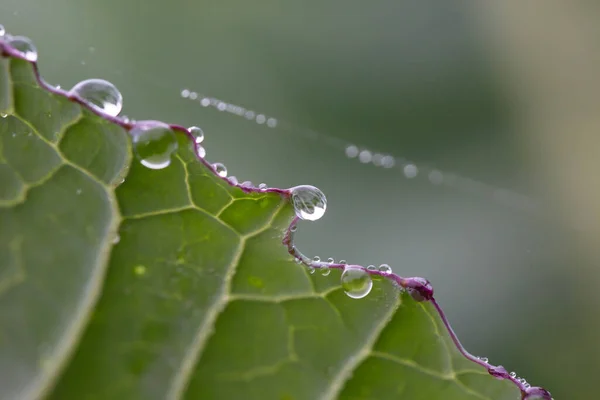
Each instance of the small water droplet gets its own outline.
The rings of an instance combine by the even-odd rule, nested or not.
[[[221,177],[226,177],[227,175],[227,169],[225,165],[221,163],[214,163],[213,166],[214,169],[217,174]]]
[[[177,139],[172,129],[165,123],[154,121],[145,121],[136,124],[130,131],[132,138],[134,151],[137,157],[143,165],[151,169],[162,169],[168,167],[171,161],[171,155],[177,150],[178,146]]]
[[[368,265],[367,268],[367,270],[372,271],[376,271],[377,269],[378,268],[373,265]]]
[[[358,156],[359,152],[359,150],[356,146],[352,145],[348,146],[347,145],[345,152],[346,152],[346,156],[350,158],[354,158]]]
[[[308,266],[308,269],[310,274],[314,274],[315,272],[315,268],[312,266]]]
[[[432,184],[437,185],[443,183],[443,174],[438,170],[432,170],[429,174],[429,179]]]
[[[32,41],[28,37],[22,36],[8,36],[7,43],[13,48],[19,51],[22,56],[27,60],[33,62],[37,61],[38,55],[37,50],[35,46]]]
[[[105,113],[111,116],[115,117],[121,112],[123,104],[123,99],[121,94],[117,88],[111,83],[105,80],[99,79],[88,79],[78,83],[70,90],[69,95],[73,96],[85,101],[88,105],[97,110]]]
[[[258,188],[262,190],[267,189],[267,184],[263,183],[260,183],[258,186]]]
[[[294,225],[290,227],[290,231],[292,232],[296,232],[297,231],[297,227],[298,226]]]
[[[275,128],[277,125],[277,120],[274,118],[268,118],[267,121],[267,126],[273,128]]]
[[[248,188],[252,188],[254,187],[252,182],[250,181],[244,181],[241,185]]]
[[[190,92],[189,97],[189,99],[194,100],[196,100],[198,97],[198,93],[196,92]]]
[[[210,106],[210,102],[211,103],[209,98],[203,98],[200,102],[200,104],[204,107],[206,107]]]
[[[314,256],[313,259],[314,262],[316,263],[320,262],[320,257],[318,256]]]
[[[266,117],[262,114],[260,114],[256,116],[256,121],[258,124],[262,124],[265,123],[266,119]]]
[[[232,176],[228,178],[228,181],[233,185],[238,185],[239,182],[238,181],[237,177],[233,176]]]
[[[6,31],[3,25],[0,24],[0,37],[3,37],[5,35]]]
[[[205,158],[206,154],[206,152],[205,148],[201,145],[197,145],[196,148],[196,153],[199,158]]]
[[[514,372],[510,372],[510,374],[509,374],[511,378],[515,378],[516,377],[516,373]]]
[[[300,258],[296,257],[295,260],[296,264],[301,264],[302,262],[302,260]]]
[[[325,265],[321,267],[320,270],[322,276],[327,276],[331,273],[331,269],[326,265]]]
[[[202,143],[204,139],[204,134],[203,130],[200,127],[194,126],[188,128],[189,133],[193,135],[195,143],[198,144]]]
[[[331,264],[333,264],[335,262],[334,258],[330,258],[332,257],[328,258],[327,262]]]
[[[304,220],[314,221],[319,219],[325,214],[327,203],[325,195],[316,187],[308,185],[301,185],[303,186],[298,186],[291,189],[291,196],[296,215],[300,218]]]
[[[359,161],[362,163],[366,163],[364,164],[371,162],[372,158],[372,155],[370,151],[368,150],[362,150],[358,155]]]
[[[406,177],[407,178],[411,179],[416,177],[418,173],[418,169],[417,169],[416,165],[412,164],[408,164],[404,166],[403,172]]]
[[[489,359],[486,357],[480,357],[480,360],[485,363],[488,363]]]
[[[387,264],[381,264],[378,269],[380,272],[386,275],[391,274],[392,272],[392,268]]]
[[[346,260],[340,260],[339,263],[340,264],[344,265],[347,264]]]
[[[370,274],[362,268],[350,267],[344,270],[341,277],[341,285],[347,295],[352,298],[357,299],[363,298],[369,294],[372,288],[373,284]]]

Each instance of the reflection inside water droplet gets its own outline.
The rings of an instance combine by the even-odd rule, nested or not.
[[[373,284],[370,274],[362,268],[356,267],[348,267],[343,271],[341,278],[341,285],[347,295],[352,298],[357,299],[363,298],[369,294],[372,288]]]
[[[301,185],[303,186],[298,186],[291,189],[291,197],[295,212],[298,217],[305,220],[314,221],[320,219],[325,214],[327,203],[325,195],[316,187],[308,185]]]
[[[117,88],[111,83],[105,80],[99,79],[88,79],[78,83],[70,90],[69,94],[85,101],[88,105],[97,110],[105,113],[111,116],[115,117],[121,112],[123,104],[123,99],[121,94]]]
[[[177,150],[178,146],[177,140],[175,134],[169,126],[161,122],[151,121],[137,123],[130,131],[132,138],[134,151],[137,157],[143,165],[151,169],[163,169],[170,165],[171,159],[171,155]]]

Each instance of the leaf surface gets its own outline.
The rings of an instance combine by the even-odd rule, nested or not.
[[[132,156],[131,143],[125,129],[94,114],[66,98],[39,87],[31,63],[12,58],[0,58],[0,112],[8,114],[0,123],[0,399],[103,399],[258,399],[262,400],[371,399],[515,400],[521,393],[511,382],[493,379],[483,367],[465,358],[457,349],[432,302],[418,302],[387,279],[376,279],[371,293],[365,299],[351,299],[342,291],[338,269],[326,277],[295,264],[282,240],[295,214],[289,198],[278,193],[245,192],[222,179],[197,159],[187,137],[178,133],[179,149],[168,168],[156,171],[144,167]]]

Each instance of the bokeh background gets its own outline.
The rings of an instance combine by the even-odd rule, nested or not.
[[[30,36],[39,48],[41,72],[48,81],[66,88],[85,78],[100,77],[115,83],[124,95],[124,113],[135,119],[157,119],[185,125],[200,125],[205,131],[208,160],[225,162],[232,176],[280,187],[311,183],[325,191],[329,201],[325,218],[300,227],[298,243],[304,253],[365,264],[390,263],[397,274],[429,278],[458,335],[470,351],[549,389],[557,400],[595,398],[600,362],[600,156],[600,3],[588,1],[494,2],[313,0],[280,2],[272,0],[243,1],[137,0],[3,0],[0,4],[0,21],[10,33]],[[181,97],[181,89],[195,91],[275,117],[281,123],[274,129]],[[396,167],[387,169],[346,157],[347,144],[395,156]],[[417,167],[417,177],[408,178],[403,169],[408,163]],[[437,168],[443,178],[432,183],[428,168]]]

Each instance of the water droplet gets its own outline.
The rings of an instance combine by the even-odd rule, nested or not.
[[[358,157],[360,162],[365,164],[371,162],[372,158],[372,155],[370,151],[366,150],[362,150],[359,154]]]
[[[368,265],[367,268],[367,270],[371,271],[375,271],[378,269],[373,265]]]
[[[319,219],[325,214],[327,202],[325,196],[317,187],[306,185],[298,186],[291,189],[291,196],[296,215],[300,218],[305,220],[314,221]]]
[[[28,37],[22,36],[9,36],[7,39],[7,43],[13,48],[19,51],[24,58],[29,61],[33,62],[37,61],[38,55],[37,50],[35,46],[32,41]]]
[[[331,264],[333,264],[335,262],[334,258],[330,258],[332,257],[328,258],[327,262]]]
[[[320,262],[320,257],[318,256],[314,256],[313,259],[314,262],[316,263]]]
[[[248,188],[252,188],[254,187],[252,182],[250,181],[244,181],[241,185]]]
[[[429,174],[429,179],[432,184],[437,185],[443,183],[443,174],[438,170],[432,170]]]
[[[117,88],[111,83],[105,80],[99,79],[88,79],[78,83],[73,87],[69,93],[70,96],[73,96],[85,101],[90,106],[96,110],[107,114],[114,117],[118,115],[121,112],[123,104],[123,99],[121,94]]]
[[[347,264],[346,260],[341,260],[340,259],[339,264],[346,265]]]
[[[262,190],[267,189],[267,185],[264,183],[260,183],[258,186],[258,188]]]
[[[515,378],[516,377],[516,373],[514,372],[510,372],[510,374],[509,374],[511,378]]]
[[[258,124],[262,124],[265,123],[266,119],[266,117],[262,114],[260,114],[256,116],[256,121]]]
[[[314,274],[315,272],[315,268],[312,266],[308,266],[308,269],[310,274]]]
[[[214,169],[217,174],[222,177],[226,177],[227,175],[227,169],[225,165],[221,163],[214,163],[213,166]]]
[[[204,158],[206,155],[206,151],[204,147],[200,145],[197,145],[196,148],[196,153],[199,158]]]
[[[403,172],[406,177],[407,178],[411,179],[416,177],[418,173],[418,169],[417,169],[416,165],[412,164],[408,164],[404,166]]]
[[[320,270],[322,276],[327,276],[331,273],[331,269],[326,265],[325,265],[321,267]]]
[[[378,269],[380,272],[386,275],[391,274],[392,272],[392,268],[387,264],[381,264]]]
[[[233,185],[238,185],[239,182],[238,181],[237,177],[233,176],[232,176],[228,178],[228,181]]]
[[[0,113],[0,118],[7,118],[8,114],[4,113]]]
[[[199,144],[203,142],[204,138],[204,134],[203,130],[199,127],[195,126],[191,126],[193,127],[188,128],[189,133],[193,135],[196,144]]]
[[[135,125],[130,131],[132,138],[134,151],[137,157],[144,166],[153,169],[162,169],[168,167],[171,161],[171,155],[177,150],[178,146],[177,140],[175,134],[169,126],[161,122],[153,121],[144,121]]]
[[[373,284],[370,274],[362,268],[350,267],[344,270],[341,277],[341,285],[347,295],[352,298],[357,299],[363,298],[369,294],[372,288]]]
[[[210,104],[210,99],[208,98],[203,98],[200,102],[200,104],[204,107],[208,107]]]
[[[0,37],[3,37],[5,35],[6,31],[3,25],[0,24]]]
[[[267,121],[267,126],[273,128],[275,128],[277,125],[277,120],[274,118],[268,118]]]
[[[395,160],[393,156],[388,155],[383,157],[381,163],[384,169],[385,168],[390,168],[394,167],[395,163]]]
[[[190,94],[190,91],[187,89],[183,89],[181,92],[181,97],[184,98],[188,98]]]
[[[292,232],[296,232],[297,231],[297,227],[298,226],[294,225],[290,227],[290,231]]]
[[[198,97],[198,93],[196,92],[190,92],[189,97],[189,99],[194,100],[196,100]]]
[[[112,242],[112,244],[118,244],[120,240],[120,236],[117,234],[116,234],[113,239]]]
[[[345,152],[346,152],[346,156],[350,158],[354,158],[358,156],[359,152],[358,148],[356,146],[352,145],[348,146],[347,145]]]
[[[485,363],[489,363],[487,362],[489,361],[487,357],[480,357],[480,360]]]
[[[302,260],[300,258],[296,257],[295,260],[296,264],[301,264],[302,262]]]

